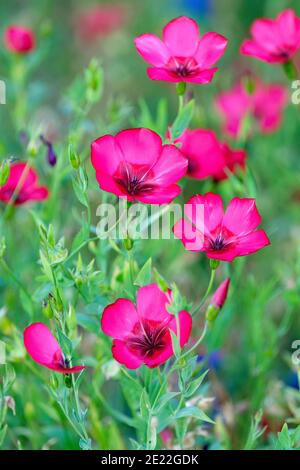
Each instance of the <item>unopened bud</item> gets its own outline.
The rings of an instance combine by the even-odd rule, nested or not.
[[[67,388],[71,388],[72,386],[72,378],[70,374],[65,374],[64,378],[65,384]]]
[[[127,251],[131,251],[133,247],[133,243],[134,244],[132,239],[131,238],[127,236],[124,240],[124,246]]]
[[[226,278],[220,285],[215,292],[212,298],[211,304],[221,309],[223,306],[227,298],[229,286],[230,284],[230,278]]]
[[[207,309],[206,314],[206,320],[212,323],[217,317],[227,298],[230,281],[229,277],[225,280],[221,284],[215,292],[213,296],[210,304]]]
[[[72,145],[70,143],[69,150],[69,159],[72,166],[76,171],[80,166],[80,158],[76,151],[74,149]]]
[[[54,317],[54,314],[51,305],[49,301],[44,301],[43,304],[43,312],[46,317],[50,319]]]

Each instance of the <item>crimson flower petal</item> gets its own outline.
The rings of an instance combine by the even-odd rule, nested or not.
[[[135,307],[133,303],[128,299],[120,298],[113,303],[109,305],[104,309],[101,320],[101,325],[103,332],[107,335],[112,337],[116,339],[123,340],[132,330],[134,326],[139,320],[137,312]]]
[[[197,23],[193,19],[183,16],[170,21],[164,28],[163,31],[163,38],[166,45],[170,51],[172,55],[176,56],[180,56],[184,57],[193,56],[198,46],[199,36],[199,29]]]
[[[157,67],[160,67],[164,65],[169,61],[170,57],[170,53],[168,49],[161,39],[156,36],[152,34],[144,34],[134,39],[136,48],[145,61]]]

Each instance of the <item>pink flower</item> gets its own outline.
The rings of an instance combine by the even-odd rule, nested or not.
[[[292,9],[287,9],[279,14],[275,20],[267,18],[262,18],[253,22],[251,29],[252,39],[243,42],[240,50],[242,54],[254,57],[262,61],[270,63],[284,63],[290,60],[300,48],[300,18],[296,17],[295,13]]]
[[[90,7],[80,11],[75,21],[75,25],[76,31],[82,40],[91,42],[99,37],[103,37],[108,35],[121,28],[125,21],[126,17],[126,12],[123,6],[119,4],[112,5],[101,5]]]
[[[262,133],[269,133],[274,131],[280,126],[282,118],[282,113],[287,102],[288,96],[286,89],[282,85],[276,84],[271,84],[267,85],[257,81],[253,95],[248,94],[241,83],[234,86],[231,90],[221,93],[218,97],[216,103],[219,110],[226,120],[225,127],[226,132],[237,138],[241,130],[244,119],[250,115],[257,123],[259,128]]]
[[[233,173],[238,165],[241,169],[245,169],[246,152],[242,150],[235,150],[230,148],[227,144],[219,142],[216,135],[213,131],[204,129],[198,129],[196,130],[187,130],[178,138],[173,142],[180,144],[180,149],[183,154],[188,160],[188,170],[187,174],[191,177],[197,179],[204,179],[210,177],[217,181],[223,180],[228,178],[228,170]]]
[[[47,368],[63,374],[78,373],[87,367],[85,366],[80,366],[68,367],[68,364],[63,355],[63,353],[56,339],[47,326],[42,323],[33,323],[26,328],[24,332],[24,344],[28,353],[35,362]]]
[[[167,428],[160,432],[160,435],[163,445],[167,447],[170,445],[174,437],[174,436],[173,432],[171,428],[167,427]]]
[[[240,198],[236,197],[232,199],[225,213],[224,212],[222,200],[218,194],[208,193],[204,195],[196,195],[191,198],[185,206],[185,215],[190,220],[180,219],[173,228],[174,235],[181,240],[187,250],[192,251],[205,251],[208,258],[231,262],[235,257],[244,256],[253,253],[259,250],[270,243],[266,233],[262,230],[255,230],[262,220],[257,210],[255,200],[246,198]],[[199,211],[200,207],[204,211]]]
[[[221,309],[223,306],[227,298],[229,286],[230,284],[230,278],[226,278],[220,285],[215,292],[213,296],[210,304],[215,307],[219,309]]]
[[[96,171],[96,177],[101,189],[112,193],[122,198],[126,198],[130,201],[138,201],[151,204],[162,204],[171,202],[181,191],[180,187],[175,183],[185,175],[187,168],[187,161],[176,147],[172,145],[162,145],[162,140],[155,132],[144,128],[120,131],[116,136],[106,135],[94,141],[91,148],[91,156],[92,164]]]
[[[13,52],[24,54],[31,52],[35,48],[36,44],[35,38],[34,34],[32,30],[21,26],[13,25],[5,29],[4,38],[5,44],[8,49]]]
[[[200,39],[198,25],[193,19],[182,16],[171,21],[163,28],[163,41],[153,34],[144,34],[134,39],[137,50],[144,60],[153,66],[147,70],[148,76],[153,80],[160,80],[172,82],[191,82],[203,84],[211,82],[215,72],[219,69],[216,67],[211,68],[223,55],[228,42],[226,38],[214,32],[205,33]]]
[[[32,201],[41,201],[47,199],[49,194],[47,188],[43,186],[38,186],[38,175],[32,167],[26,168],[26,163],[22,162],[11,164],[9,177],[7,181],[0,189],[0,201],[7,203],[13,200],[13,204],[17,206]],[[24,182],[20,185],[21,178]]]
[[[129,300],[122,298],[105,308],[102,316],[101,323],[102,329],[105,334],[114,338],[113,342],[112,351],[113,356],[119,363],[123,364],[130,369],[135,369],[144,364],[150,368],[154,368],[168,360],[173,354],[173,350],[170,330],[178,335],[175,316],[168,313],[166,307],[170,302],[170,296],[160,290],[156,284],[151,284],[139,289],[137,293],[137,304],[136,306]],[[190,335],[192,324],[192,317],[188,312],[184,310],[178,313],[180,328],[180,346],[183,347],[187,342]]]

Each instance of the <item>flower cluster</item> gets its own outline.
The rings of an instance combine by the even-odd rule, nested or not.
[[[24,155],[9,157],[0,165],[0,202],[4,209],[0,223],[4,225],[17,214],[31,217],[40,240],[40,265],[44,288],[36,290],[33,297],[4,261],[5,239],[0,240],[0,263],[21,291],[20,301],[30,312],[31,323],[23,331],[23,343],[29,358],[52,373],[50,391],[80,439],[81,448],[89,448],[90,442],[84,424],[86,413],[81,407],[78,392],[81,373],[91,375],[96,362],[95,356],[73,355],[86,324],[101,342],[99,371],[112,363],[115,370],[103,373],[104,379],[121,373],[136,386],[140,409],[131,421],[120,413],[121,419],[134,427],[145,421],[145,447],[155,449],[157,434],[167,447],[183,430],[169,427],[172,420],[195,417],[204,421],[211,421],[200,408],[203,404],[195,395],[205,375],[199,376],[205,362],[215,370],[214,362],[223,362],[223,349],[216,352],[202,349],[202,340],[212,331],[220,316],[226,319],[227,307],[238,274],[233,273],[239,258],[251,255],[270,245],[266,221],[262,224],[263,209],[257,189],[251,142],[256,135],[273,133],[280,128],[288,101],[287,88],[280,83],[264,81],[251,71],[242,71],[229,87],[221,85],[211,103],[220,115],[212,129],[213,120],[195,112],[197,85],[212,84],[228,45],[228,39],[216,32],[202,32],[194,19],[182,15],[164,25],[161,38],[151,33],[144,33],[135,38],[130,46],[148,63],[147,74],[150,80],[168,82],[177,95],[179,109],[173,121],[166,112],[162,119],[150,119],[152,111],[145,113],[141,104],[141,116],[131,118],[132,128],[126,128],[121,119],[116,126],[101,126],[101,135],[84,118],[102,92],[102,75],[93,60],[84,75],[85,106],[79,99],[75,114],[82,127],[79,133],[70,126],[67,150],[70,165],[64,165],[64,149],[45,128],[26,129],[26,120],[17,125],[17,132],[24,137],[22,144]],[[184,209],[180,216],[170,222],[171,243],[182,256],[182,273],[189,262],[209,267],[210,277],[206,291],[199,290],[200,303],[188,302],[174,282],[168,283],[153,266],[151,257],[139,267],[140,244],[134,242],[126,226],[124,240],[97,243],[92,209],[100,190],[104,202],[121,201],[127,209],[139,207],[136,203],[154,205],[159,218],[168,207],[158,207],[176,202]],[[276,19],[264,18],[255,20],[251,27],[251,39],[244,39],[239,53],[270,64],[280,64],[289,77],[297,68],[297,54],[300,49],[300,20],[292,9],[279,13]],[[122,5],[83,8],[74,19],[76,35],[87,44],[108,36],[122,27],[128,19]],[[77,200],[84,209],[80,230],[70,244],[62,238],[55,240],[56,227],[44,225],[51,217],[59,185],[72,181]],[[3,39],[16,79],[24,72],[39,45],[33,30],[19,25],[11,25],[5,30]],[[105,269],[96,271],[93,259],[86,267],[81,256],[83,248],[105,263]],[[96,321],[77,312],[79,301],[92,306]],[[37,302],[41,298],[49,326],[37,321]],[[37,160],[40,149],[46,154],[48,166]],[[16,97],[16,109],[21,115],[25,104]],[[117,269],[106,269],[115,254]],[[91,180],[94,184],[95,200],[91,202]],[[81,140],[87,129],[90,133],[83,146]],[[0,403],[0,439],[3,414]],[[74,94],[81,94],[81,87],[76,85]],[[173,388],[173,374],[179,380]],[[26,210],[33,202],[36,210]],[[72,266],[76,254],[78,258],[76,267]],[[99,298],[102,306],[94,307]],[[159,414],[164,405],[163,419]],[[254,434],[259,434],[254,424]]]

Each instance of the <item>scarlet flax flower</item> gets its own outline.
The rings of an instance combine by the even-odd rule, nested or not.
[[[36,44],[35,35],[31,29],[16,25],[11,25],[5,30],[4,37],[4,41],[6,46],[10,51],[21,54],[26,54],[32,52],[35,48]]]
[[[27,167],[25,162],[18,162],[10,165],[10,172],[9,177],[5,184],[0,189],[0,201],[18,206],[31,201],[42,201],[48,198],[48,189],[44,186],[38,186],[38,175],[32,167]]]
[[[216,103],[218,109],[225,119],[225,131],[231,136],[236,137],[240,134],[244,120],[249,115],[255,121],[261,133],[270,133],[276,131],[279,127],[281,123],[283,111],[287,103],[288,97],[287,89],[279,84],[263,84],[260,80],[255,83],[255,91],[251,94],[247,93],[243,85],[239,83],[229,90],[221,93],[217,98]]]
[[[37,363],[47,368],[63,374],[70,374],[79,372],[86,368],[86,366],[78,366],[70,367],[64,356],[60,346],[56,339],[48,327],[42,323],[33,323],[26,328],[24,332],[24,345],[31,358]]]
[[[113,356],[116,360],[130,369],[135,369],[144,364],[152,369],[163,363],[173,355],[173,350],[170,329],[178,336],[175,316],[170,314],[165,307],[171,302],[171,293],[167,294],[161,291],[156,284],[151,284],[139,289],[137,293],[137,301],[136,306],[128,299],[121,298],[104,309],[101,321],[101,326],[104,333],[109,336],[114,338],[113,342],[112,351]],[[192,316],[184,310],[178,313],[179,325],[180,346],[183,347],[187,342],[190,335],[192,324]]]
[[[135,45],[137,50],[144,60],[153,66],[147,70],[148,76],[153,80],[159,80],[173,82],[191,82],[203,84],[211,82],[215,73],[219,69],[216,67],[212,67],[223,55],[227,45],[227,39],[221,35],[214,32],[209,32],[200,37],[198,25],[193,19],[183,16],[171,21],[163,28],[163,41],[155,35],[147,33],[135,38]]]
[[[296,16],[292,9],[287,9],[280,13],[276,19],[263,18],[255,20],[251,27],[252,39],[248,39],[243,42],[241,46],[241,53],[245,55],[254,57],[262,61],[269,63],[277,63],[282,64],[291,60],[300,48],[300,18]]]
[[[206,257],[230,262],[237,257],[248,255],[255,252],[268,245],[270,242],[266,234],[263,230],[255,230],[261,222],[261,218],[256,207],[255,199],[234,197],[231,201],[225,213],[220,195],[209,193],[203,195],[196,195],[191,198],[185,206],[185,214],[188,220],[180,219],[173,228],[174,236],[181,240],[188,251],[195,251],[206,252]],[[197,211],[197,207],[202,207],[204,211]],[[201,216],[199,221],[198,213]]]
[[[187,170],[187,161],[178,149],[173,145],[162,145],[162,140],[156,133],[148,129],[141,128],[121,131],[116,136],[106,135],[94,141],[91,148],[91,156],[92,164],[96,171],[96,177],[101,189],[112,193],[129,201],[139,201],[144,203],[157,204],[169,203],[178,196],[182,189],[175,183],[184,176]]]
[[[187,175],[196,179],[204,179],[210,177],[217,182],[228,178],[229,173],[235,171],[237,167],[244,169],[247,155],[245,151],[232,149],[225,143],[220,142],[213,131],[205,129],[197,129],[193,130],[185,130],[181,136],[174,141],[179,147],[184,156],[188,159],[188,170]]]

